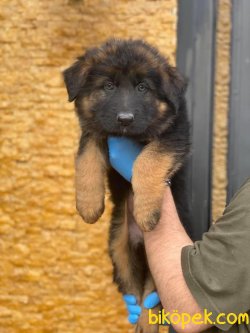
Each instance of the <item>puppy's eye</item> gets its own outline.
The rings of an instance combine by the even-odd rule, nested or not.
[[[139,92],[146,92],[147,91],[147,87],[145,83],[142,82],[138,84],[137,87],[136,87]]]
[[[114,90],[115,88],[115,86],[113,82],[111,81],[106,81],[104,84],[104,89],[107,90]]]

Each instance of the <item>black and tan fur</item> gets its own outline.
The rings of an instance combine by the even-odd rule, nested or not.
[[[173,184],[172,189],[178,211],[184,223],[187,219],[186,213],[187,209],[184,194],[183,172],[182,167],[189,150],[189,129],[184,95],[186,86],[185,82],[176,69],[170,66],[166,59],[153,47],[141,40],[123,40],[111,39],[99,47],[90,49],[63,73],[70,101],[74,101],[82,132],[76,162],[76,202],[78,212],[87,223],[95,223],[104,211],[105,181],[107,177],[114,206],[110,230],[109,249],[114,268],[114,279],[122,293],[135,294],[140,305],[146,295],[156,289],[147,264],[141,231],[151,231],[159,220],[161,203],[166,179],[171,178]],[[141,153],[134,163],[132,180],[130,184],[109,165],[107,139],[108,135],[131,137],[145,145]],[[158,327],[148,325],[147,312],[144,310],[136,327],[136,332],[150,333],[158,332]],[[132,114],[132,122],[128,125],[118,121],[120,113],[127,115]]]

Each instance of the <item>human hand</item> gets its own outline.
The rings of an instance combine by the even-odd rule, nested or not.
[[[138,305],[137,300],[135,296],[131,294],[126,294],[122,297],[125,302],[128,312],[128,321],[132,324],[136,324],[138,320],[141,313],[141,307]]]
[[[108,137],[109,159],[112,166],[115,170],[119,173],[129,182],[131,181],[132,175],[133,164],[137,157],[140,153],[144,146],[129,138],[123,137],[116,137],[112,136]]]
[[[128,312],[128,321],[132,324],[136,324],[138,320],[142,310],[140,306],[138,305],[136,297],[133,295],[129,295],[127,294],[123,296],[124,301],[125,301]],[[151,309],[158,305],[160,303],[160,299],[158,293],[155,291],[146,296],[146,297],[143,303],[143,306],[147,309]]]
[[[113,168],[119,173],[128,181],[130,182],[132,177],[133,164],[137,157],[143,149],[143,145],[138,143],[130,138],[122,137],[114,137],[112,136],[108,138],[109,157],[110,161]],[[142,311],[141,306],[137,302],[135,295],[127,294],[123,296],[128,312],[128,321],[132,324],[136,324],[139,318]],[[160,299],[158,293],[155,291],[145,297],[143,304],[143,307],[147,309],[152,309],[160,303]],[[170,185],[170,180],[166,180],[166,185]]]

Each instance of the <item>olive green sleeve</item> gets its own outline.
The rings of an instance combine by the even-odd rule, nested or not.
[[[209,231],[204,234],[201,241],[196,241],[193,246],[187,246],[182,249],[182,269],[185,280],[192,294],[201,308],[214,312],[211,318],[215,321],[216,316],[220,313],[228,314],[232,312],[236,314],[247,312],[250,308],[250,178],[235,195],[230,203],[225,210],[223,216],[214,224],[210,227]],[[228,330],[232,325],[228,324],[216,324],[217,327],[223,330]]]

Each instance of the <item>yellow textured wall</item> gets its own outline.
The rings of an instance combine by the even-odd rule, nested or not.
[[[120,296],[112,283],[111,266],[107,252],[107,239],[109,207],[101,220],[95,225],[85,225],[76,214],[74,196],[74,173],[73,166],[78,134],[78,124],[71,105],[67,103],[66,92],[61,79],[61,70],[72,63],[73,59],[87,47],[98,44],[110,36],[129,37],[143,37],[157,46],[174,61],[175,46],[176,0],[148,1],[138,0],[134,1],[84,0],[73,1],[59,0],[1,0],[0,7],[0,138],[1,145],[0,156],[1,169],[0,180],[1,203],[0,222],[0,333],[48,333],[129,332],[133,331],[127,323],[125,308]]]
[[[227,139],[228,131],[228,102],[229,94],[230,72],[230,49],[231,27],[231,0],[221,0],[217,2],[218,4],[218,9],[217,16],[218,14],[216,37],[216,63],[215,86],[215,99],[214,122],[213,145],[213,182],[212,205],[212,211],[213,219],[216,220],[222,213],[225,207],[226,199],[227,173],[227,153],[228,137]]]

